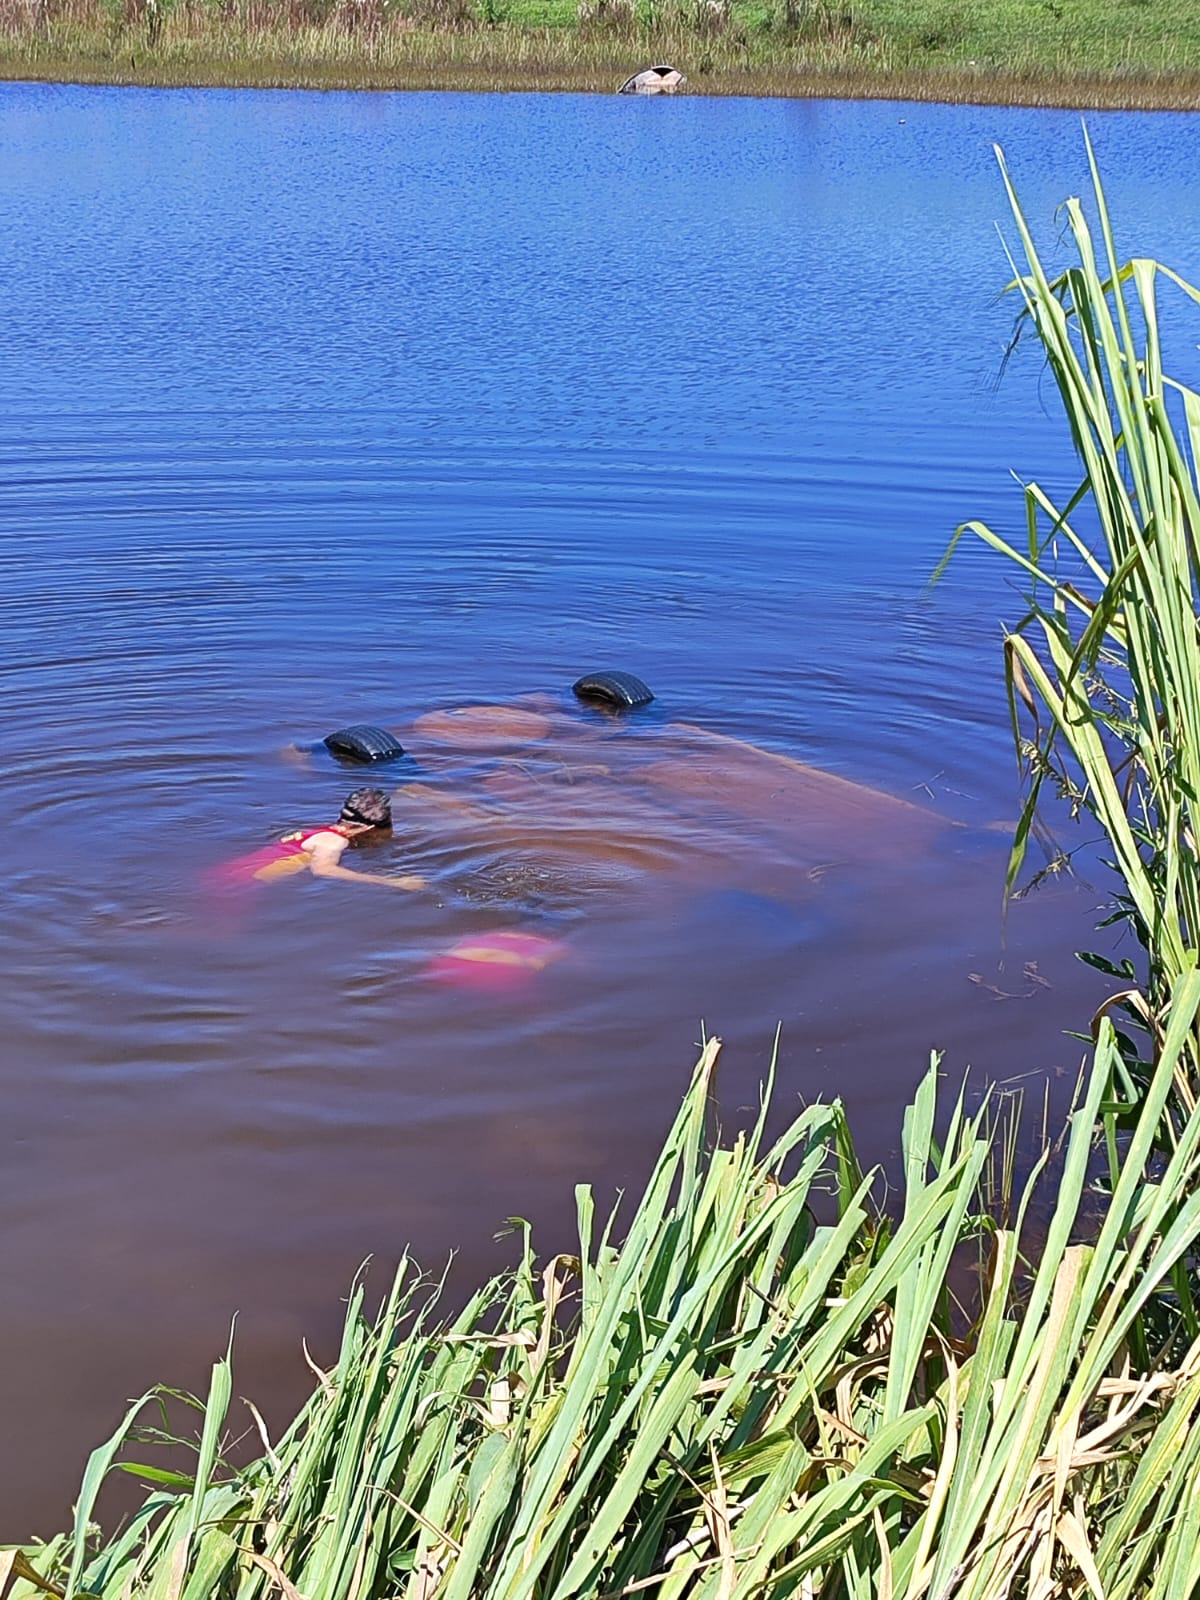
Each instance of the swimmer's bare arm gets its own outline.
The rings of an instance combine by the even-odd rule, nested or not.
[[[418,890],[426,887],[427,880],[417,875],[405,875],[396,877],[345,868],[335,861],[321,861],[315,858],[309,867],[315,877],[344,879],[355,882],[371,882],[406,890]]]
[[[418,875],[389,876],[365,871],[355,871],[341,865],[340,858],[346,846],[346,842],[322,837],[310,848],[310,870],[316,877],[345,879],[356,882],[371,882],[400,889],[412,891],[426,887],[426,880]]]

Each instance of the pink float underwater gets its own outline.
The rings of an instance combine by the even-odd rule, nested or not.
[[[460,987],[494,992],[520,989],[565,952],[562,942],[513,930],[499,930],[463,938],[435,957],[424,969],[425,975],[440,982]]]

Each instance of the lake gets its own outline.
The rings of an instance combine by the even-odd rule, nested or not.
[[[1056,257],[1054,204],[1087,182],[1079,118],[1071,113],[873,103],[129,90],[0,85],[0,265],[6,290],[0,369],[0,617],[3,621],[0,1217],[0,1401],[11,1444],[0,1466],[1,1541],[49,1533],[65,1519],[88,1450],[153,1380],[200,1388],[237,1312],[236,1383],[279,1428],[308,1384],[299,1341],[328,1356],[352,1274],[371,1255],[381,1284],[405,1243],[433,1270],[456,1248],[460,1283],[510,1260],[505,1219],[529,1217],[546,1249],[569,1244],[575,1181],[594,1181],[604,1200],[642,1178],[707,1033],[725,1040],[720,1096],[730,1122],[755,1103],[780,1025],[778,1111],[843,1094],[867,1159],[894,1165],[901,1107],[936,1047],[952,1081],[1018,1080],[1064,1105],[1102,983],[1071,955],[1089,943],[1102,880],[1056,881],[1001,916],[1006,832],[1019,806],[998,643],[1021,598],[993,557],[968,547],[932,594],[925,584],[956,523],[975,516],[1016,533],[1023,513],[1013,471],[1063,491],[1073,467],[1036,352],[1023,349],[998,379],[1011,319],[994,140],[1003,143],[1040,236]],[[296,828],[328,821],[363,776],[323,750],[326,732],[359,721],[395,728],[409,754],[365,777],[397,789],[395,835],[349,864],[430,880],[421,892],[299,878],[214,897],[212,872]],[[1200,273],[1200,117],[1096,115],[1089,119],[1125,246]],[[556,958],[491,984],[446,967],[447,952],[515,930]],[[656,691],[653,706],[620,720],[576,702],[570,685],[596,667],[635,671]],[[1195,377],[1195,324],[1174,307],[1182,375]],[[491,722],[436,715],[481,704],[524,710]]]

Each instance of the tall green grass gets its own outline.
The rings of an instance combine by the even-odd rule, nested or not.
[[[1009,887],[1015,886],[1048,787],[1099,826],[1117,874],[1115,913],[1135,934],[1142,955],[1119,964],[1091,958],[1122,985],[1115,1001],[1144,1040],[1139,1052],[1127,1047],[1121,1079],[1132,1098],[1170,1021],[1175,984],[1193,960],[1200,929],[1200,630],[1196,601],[1200,567],[1200,490],[1195,473],[1200,433],[1200,395],[1166,371],[1160,335],[1159,286],[1178,291],[1187,310],[1200,302],[1200,292],[1151,259],[1119,259],[1105,198],[1089,142],[1095,224],[1090,223],[1080,199],[1069,199],[1064,210],[1075,261],[1055,277],[1047,272],[1000,157],[1023,256],[1012,286],[1024,302],[1023,325],[1038,338],[1082,467],[1079,487],[1061,504],[1034,481],[1024,486],[1026,541],[1017,545],[978,521],[962,527],[1005,556],[1027,579],[1028,611],[1004,641],[1013,730],[1030,782],[1009,868]],[[1194,1032],[1183,1042],[1176,1098],[1181,1115],[1194,1110],[1199,1060]]]
[[[88,1464],[73,1531],[43,1547],[6,1552],[11,1600],[64,1596],[315,1600],[727,1596],[984,1597],[1011,1595],[1190,1596],[1200,1579],[1200,1331],[1161,1289],[1200,1239],[1200,1115],[1190,1120],[1167,1167],[1150,1180],[1155,1130],[1200,999],[1200,976],[1182,978],[1159,1062],[1103,1222],[1081,1243],[1094,1125],[1116,1053],[1111,1025],[1103,1024],[1094,1067],[1071,1124],[1051,1222],[1027,1239],[1028,1194],[1011,1228],[992,1227],[974,1208],[989,1145],[981,1117],[949,1103],[938,1138],[936,1072],[931,1067],[904,1119],[904,1210],[893,1222],[875,1214],[838,1106],[811,1107],[771,1143],[764,1112],[749,1132],[715,1148],[706,1134],[716,1043],[710,1044],[620,1245],[615,1216],[598,1225],[590,1190],[577,1191],[579,1254],[538,1263],[527,1238],[515,1272],[488,1285],[446,1326],[407,1262],[377,1318],[365,1319],[361,1287],[352,1298],[340,1353],[289,1430],[245,1468],[222,1461],[234,1390],[229,1359],[216,1363],[189,1474],[135,1466],[154,1491],[116,1539],[94,1542],[89,1525],[99,1488],[131,1434],[138,1406]],[[966,1327],[949,1288],[962,1244],[984,1233],[989,1246],[976,1317]]]

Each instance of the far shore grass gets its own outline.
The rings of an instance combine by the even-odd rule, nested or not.
[[[852,98],[1142,109],[1200,109],[1200,13],[1161,0],[900,0],[589,0],[548,0],[0,0],[0,78],[122,85],[613,92],[627,75],[655,62],[668,61],[686,74],[688,94]]]

